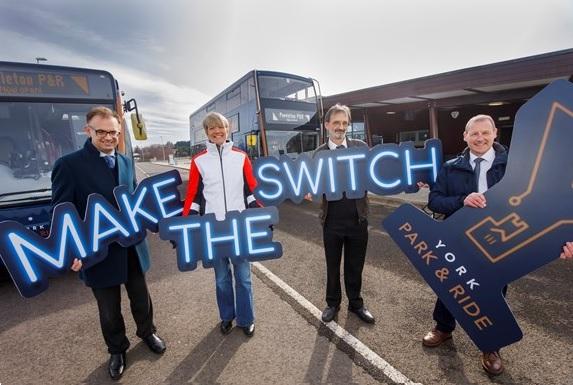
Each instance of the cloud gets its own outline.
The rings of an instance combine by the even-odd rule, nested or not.
[[[0,34],[5,37],[3,49],[4,53],[10,52],[10,60],[33,62],[35,56],[42,56],[48,58],[49,64],[106,70],[114,76],[120,85],[120,89],[126,93],[124,99],[135,98],[148,126],[148,141],[141,144],[160,143],[162,135],[165,141],[189,140],[189,127],[188,118],[191,113],[207,101],[208,97],[202,93],[190,87],[180,84],[175,84],[163,78],[160,72],[147,72],[103,59],[98,55],[79,55],[66,46],[40,40],[36,37],[24,36],[17,32],[0,30]]]
[[[47,57],[49,64],[105,69],[113,74],[128,97],[135,97],[148,122],[150,142],[159,143],[159,136],[173,135],[173,140],[188,139],[188,115],[249,70],[268,69],[319,79],[323,94],[329,95],[432,74],[562,49],[570,48],[573,37],[573,3],[569,0],[549,0],[529,3],[525,7],[520,0],[482,0],[479,8],[458,0],[441,0],[437,2],[388,0],[380,2],[361,0],[350,2],[342,0],[286,0],[280,4],[266,0],[169,0],[142,3],[136,0],[83,0],[27,0],[0,3],[0,35],[2,39],[1,60],[33,62],[35,56]]]

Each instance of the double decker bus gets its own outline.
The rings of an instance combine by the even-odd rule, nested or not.
[[[81,148],[87,137],[84,131],[86,113],[94,106],[102,105],[116,111],[122,119],[122,132],[117,150],[133,159],[130,136],[123,113],[137,108],[134,99],[123,104],[117,82],[111,74],[105,71],[35,64],[0,62],[0,221],[15,220],[43,236],[49,235],[51,206],[51,171],[55,161],[61,156]],[[136,122],[134,137],[138,139],[146,139],[145,126],[136,113],[132,115],[132,123]]]
[[[254,70],[249,72],[190,115],[190,135],[191,153],[195,154],[205,148],[206,137],[202,124],[204,118],[210,111],[216,111],[226,116],[230,123],[230,139],[251,157],[288,155],[292,157],[315,150],[322,141],[323,135],[321,127],[322,107],[318,83],[313,79],[279,72]]]

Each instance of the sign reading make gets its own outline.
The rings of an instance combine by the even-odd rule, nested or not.
[[[403,205],[384,221],[384,227],[478,347],[483,351],[493,351],[522,339],[522,333],[502,294],[502,287],[559,257],[563,244],[573,237],[573,165],[571,155],[573,140],[573,84],[566,81],[555,81],[520,108],[516,116],[507,168],[503,179],[486,192],[487,207],[482,209],[464,207],[442,222],[437,222],[412,205]]]
[[[202,260],[205,267],[211,267],[214,259],[223,257],[240,258],[255,261],[281,257],[282,249],[280,243],[272,242],[272,232],[268,227],[278,223],[278,212],[276,208],[261,208],[227,213],[225,221],[216,221],[214,215],[180,217],[182,206],[177,188],[181,181],[179,172],[175,170],[145,178],[133,192],[126,185],[114,188],[115,206],[98,194],[91,194],[88,199],[86,211],[82,219],[72,203],[67,202],[55,206],[52,217],[50,235],[45,239],[15,221],[0,221],[0,256],[20,293],[26,297],[35,296],[48,288],[48,278],[66,273],[75,257],[82,260],[83,268],[90,268],[106,258],[108,246],[114,241],[125,247],[136,245],[144,240],[147,231],[160,232],[161,238],[172,240],[177,244],[178,267],[183,271],[196,269],[198,259]]]

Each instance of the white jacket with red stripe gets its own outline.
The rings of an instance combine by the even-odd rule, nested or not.
[[[207,149],[194,156],[190,166],[189,183],[183,211],[184,217],[193,211],[203,214],[213,212],[218,220],[223,220],[228,211],[242,210],[256,202],[253,192],[257,183],[253,174],[252,165],[246,153],[238,148],[234,147],[232,142],[228,141],[219,148],[213,143],[207,142]]]

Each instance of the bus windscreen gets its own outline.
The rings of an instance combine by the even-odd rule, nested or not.
[[[113,100],[114,96],[113,80],[109,74],[102,72],[75,71],[40,68],[36,69],[29,67],[13,67],[8,64],[0,64],[0,97],[27,97],[85,99]]]

